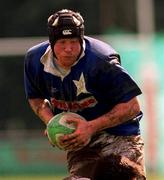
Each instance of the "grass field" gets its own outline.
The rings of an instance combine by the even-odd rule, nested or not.
[[[62,180],[64,177],[65,176],[0,176],[0,180]],[[147,180],[164,180],[164,176],[148,175]]]
[[[64,177],[65,176],[0,176],[0,180],[62,180]]]

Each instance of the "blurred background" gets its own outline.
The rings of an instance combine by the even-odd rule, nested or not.
[[[163,10],[164,4],[164,0],[128,0],[124,1],[120,0],[62,0],[59,1],[51,0],[46,1],[42,0],[32,1],[34,0],[1,0],[0,11],[0,91],[1,97],[0,120],[0,178],[4,178],[7,175],[55,175],[53,176],[67,174],[65,157],[65,153],[51,147],[43,133],[45,127],[41,121],[34,115],[27,102],[24,91],[23,70],[24,57],[27,50],[32,46],[47,39],[47,18],[54,12],[64,8],[68,8],[80,12],[84,18],[85,22],[85,34],[104,40],[110,44],[120,53],[122,60],[122,64],[134,78],[142,89],[143,93],[139,98],[144,114],[141,124],[141,128],[145,143],[145,150],[147,174],[153,180],[164,179],[164,157],[162,153],[164,150],[164,111],[163,107],[164,101],[164,70],[164,15]]]

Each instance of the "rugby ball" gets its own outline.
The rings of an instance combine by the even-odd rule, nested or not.
[[[69,122],[69,124],[66,122],[67,118],[73,117],[77,117],[81,119],[82,119],[86,120],[83,117],[75,113],[71,112],[64,112],[60,113],[56,115],[48,122],[47,127],[47,134],[48,138],[51,143],[51,144],[56,146],[60,149],[64,149],[63,148],[60,144],[58,139],[60,138],[58,137],[64,136],[62,135],[70,134],[74,132],[76,127],[75,128],[75,124],[72,123],[71,125]]]

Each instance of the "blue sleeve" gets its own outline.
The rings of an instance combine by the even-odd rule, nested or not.
[[[41,77],[39,76],[40,72],[40,68],[41,64],[39,64],[39,60],[40,58],[32,51],[28,51],[25,57],[24,64],[24,75],[25,93],[27,98],[43,98],[42,88],[41,86],[40,79]]]
[[[142,93],[140,89],[134,80],[123,67],[117,64],[112,64],[106,63],[104,64],[99,66],[98,70],[96,72],[96,86],[98,91],[96,92],[100,92],[102,93],[98,93],[99,100],[105,102],[111,102],[109,103],[115,105],[118,103],[126,102],[133,98],[134,97],[139,95]]]

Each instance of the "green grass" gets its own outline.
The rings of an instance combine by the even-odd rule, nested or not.
[[[164,180],[164,176],[154,175],[148,175],[147,178],[147,180]]]
[[[26,176],[0,176],[0,180],[61,180],[66,176],[43,176],[45,175],[41,176],[32,176],[28,175]],[[151,175],[150,174],[147,176],[147,180],[164,180],[164,177],[163,176]]]
[[[41,176],[34,176],[29,175],[25,176],[0,176],[0,180],[61,180],[65,177],[63,176],[43,176],[45,175]]]

